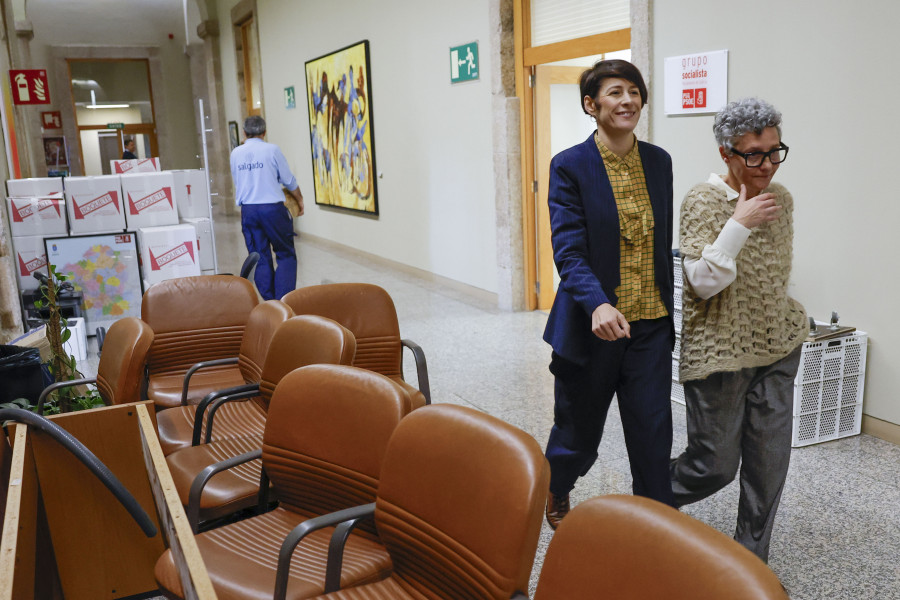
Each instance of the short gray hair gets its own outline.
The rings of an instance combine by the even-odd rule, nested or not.
[[[260,136],[266,132],[266,124],[264,119],[260,116],[253,115],[248,117],[244,120],[243,127],[245,133],[249,136]]]
[[[728,104],[716,115],[713,127],[714,136],[718,145],[731,152],[735,143],[739,138],[748,133],[761,134],[766,127],[776,127],[780,140],[782,133],[781,126],[782,114],[770,104],[763,100],[756,98],[745,98]]]

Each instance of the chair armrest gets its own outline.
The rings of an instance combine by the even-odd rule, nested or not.
[[[374,517],[374,509],[360,517],[345,521],[336,527],[329,544],[328,557],[327,557],[324,592],[326,594],[340,590],[340,580],[342,569],[343,551],[347,540],[352,531],[363,519]]]
[[[254,384],[256,389],[237,394],[230,394],[215,400],[209,408],[206,425],[206,435],[203,443],[209,443],[212,438],[212,432],[215,413],[221,406],[229,402],[251,398],[259,394],[259,388],[258,384]]]
[[[431,404],[431,397],[429,379],[427,369],[427,365],[424,352],[420,346],[411,340],[405,339],[401,339],[401,344],[412,351],[416,364],[418,383],[418,388],[425,398],[427,404]],[[401,370],[402,368],[402,356],[401,358]]]
[[[187,398],[189,387],[189,383],[190,379],[195,372],[205,368],[238,363],[238,358],[236,357],[201,362],[192,365],[185,374],[182,392],[181,401],[182,406],[187,405]]]
[[[306,535],[323,528],[337,525],[345,521],[362,518],[374,513],[375,503],[349,508],[306,520],[295,527],[286,537],[280,549],[273,600],[285,600],[290,567],[293,551]]]
[[[194,534],[199,533],[199,520],[201,495],[203,490],[210,479],[216,474],[239,465],[261,458],[263,450],[259,449],[239,455],[229,459],[215,463],[206,467],[196,476],[191,485],[189,492],[189,497],[187,511],[187,515],[189,523]]]
[[[246,384],[244,385],[211,392],[198,404],[195,414],[193,434],[192,435],[192,446],[200,445],[200,440],[204,413],[208,405],[217,399],[228,396],[234,396],[235,399],[242,398],[248,398],[258,394],[259,390],[259,384]]]
[[[35,410],[38,415],[43,415],[43,410],[46,398],[51,393],[59,389],[78,385],[91,384],[96,383],[96,378],[87,378],[83,379],[80,379],[54,383],[48,386],[41,392]]]

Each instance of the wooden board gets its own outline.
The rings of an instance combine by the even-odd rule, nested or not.
[[[37,480],[28,435],[28,428],[18,424],[13,435],[14,439],[2,534],[0,545],[0,600],[22,600],[34,597],[37,496]]]
[[[146,469],[156,502],[158,515],[180,576],[185,600],[216,600],[216,595],[181,502],[156,434],[156,429],[146,406],[139,406],[137,410],[139,421],[141,442]]]
[[[137,524],[109,491],[76,459],[45,434],[32,430],[30,436],[49,528],[63,591],[67,600],[113,599],[150,592],[158,589],[152,572],[156,561],[165,549],[162,534],[148,539]],[[145,402],[104,407],[49,417],[89,448],[116,476],[152,518],[156,509],[144,465],[138,423],[137,408]]]

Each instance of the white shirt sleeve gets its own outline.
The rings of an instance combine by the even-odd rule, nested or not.
[[[726,223],[719,235],[713,244],[705,246],[699,258],[684,258],[683,263],[684,276],[690,284],[695,294],[703,299],[708,299],[726,288],[735,280],[737,273],[736,258],[752,231],[731,217]]]

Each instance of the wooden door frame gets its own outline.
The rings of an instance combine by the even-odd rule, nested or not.
[[[550,241],[550,227],[549,212],[546,200],[549,194],[549,166],[552,156],[549,142],[551,127],[549,119],[537,118],[542,115],[536,111],[534,122],[534,141],[549,140],[546,144],[534,144],[537,148],[537,154],[535,158],[535,169],[540,169],[535,178],[537,183],[534,212],[535,226],[535,294],[537,303],[535,308],[549,311],[555,294],[551,285],[536,285],[542,282],[553,282],[553,259]],[[576,78],[585,70],[581,67],[541,65],[535,65],[534,92],[534,100],[532,108],[538,110],[542,107],[549,111],[550,99],[550,85],[571,83],[573,76]]]
[[[517,0],[514,4],[515,68],[516,94],[520,101],[520,143],[521,151],[523,236],[525,275],[524,284],[526,310],[535,310],[539,305],[536,287],[538,279],[537,262],[538,228],[536,209],[537,180],[535,176],[535,157],[534,153],[535,131],[534,97],[532,91],[534,67],[541,64],[615,51],[631,46],[631,28],[624,29],[541,46],[531,46],[531,11],[530,0]]]

